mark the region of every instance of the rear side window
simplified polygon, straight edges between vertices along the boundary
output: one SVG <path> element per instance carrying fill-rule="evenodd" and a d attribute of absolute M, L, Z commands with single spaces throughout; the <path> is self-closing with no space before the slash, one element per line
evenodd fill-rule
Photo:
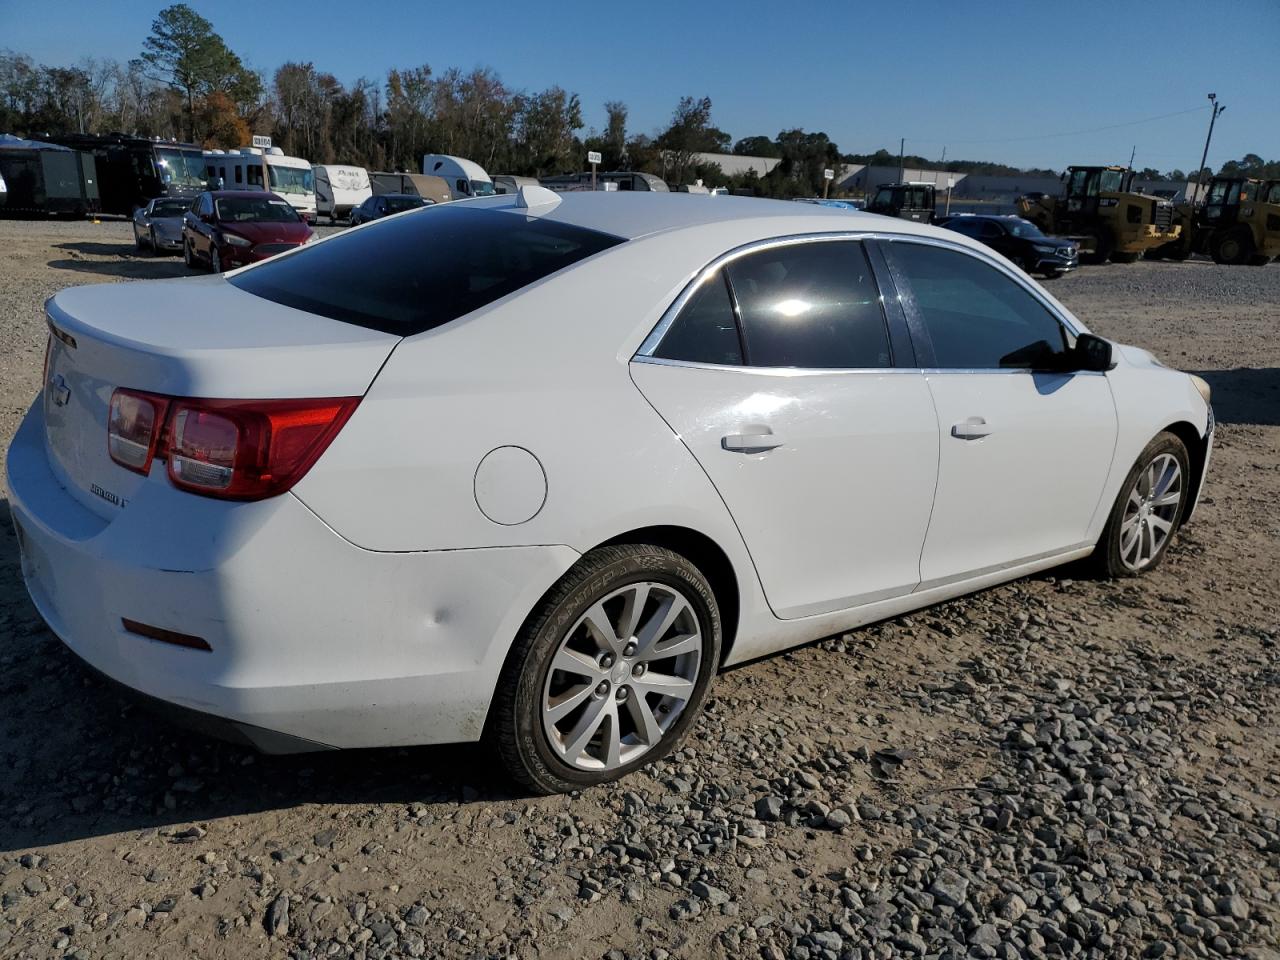
<path fill-rule="evenodd" d="M 892 365 L 888 335 L 877 286 L 862 245 L 855 241 L 826 241 L 773 247 L 741 257 L 728 265 L 727 272 L 739 308 L 748 365 L 768 367 L 839 368 L 878 368 Z"/>
<path fill-rule="evenodd" d="M 718 271 L 714 276 L 705 280 L 688 302 L 654 352 L 654 356 L 659 358 L 726 365 L 743 365 L 743 356 L 733 307 L 723 273 Z"/>
<path fill-rule="evenodd" d="M 561 223 L 499 210 L 442 205 L 340 236 L 287 257 L 270 261 L 228 280 L 241 289 L 271 301 L 330 318 L 402 336 L 416 334 L 443 325 L 586 258 L 623 242 L 622 238 Z"/>

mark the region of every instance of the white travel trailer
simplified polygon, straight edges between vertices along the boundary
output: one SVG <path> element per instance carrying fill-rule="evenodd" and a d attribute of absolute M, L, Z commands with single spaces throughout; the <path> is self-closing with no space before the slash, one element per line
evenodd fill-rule
<path fill-rule="evenodd" d="M 347 218 L 353 209 L 372 196 L 373 192 L 368 171 L 362 167 L 337 165 L 315 165 L 312 169 L 314 177 L 317 217 L 327 216 L 333 221 Z"/>
<path fill-rule="evenodd" d="M 493 181 L 483 168 L 472 161 L 462 158 L 445 155 L 424 155 L 422 163 L 422 174 L 442 177 L 449 185 L 454 199 L 464 199 L 469 197 L 491 195 L 495 193 Z"/>
<path fill-rule="evenodd" d="M 270 180 L 269 190 L 287 200 L 305 220 L 312 222 L 316 219 L 316 197 L 311 163 L 303 159 L 287 156 L 278 148 L 268 148 L 266 157 Z M 212 185 L 221 181 L 220 188 L 227 190 L 263 190 L 262 173 L 262 152 L 259 148 L 245 147 L 238 151 L 205 150 L 206 175 Z"/>

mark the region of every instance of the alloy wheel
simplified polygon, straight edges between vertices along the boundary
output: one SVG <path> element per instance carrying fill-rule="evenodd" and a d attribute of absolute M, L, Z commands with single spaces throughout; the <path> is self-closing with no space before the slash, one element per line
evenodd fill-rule
<path fill-rule="evenodd" d="M 657 746 L 693 697 L 702 666 L 703 634 L 694 606 L 677 588 L 664 583 L 648 581 L 625 585 L 595 602 L 562 637 L 548 672 L 542 695 L 543 732 L 560 761 L 581 771 L 606 772 L 633 762 Z"/>
<path fill-rule="evenodd" d="M 1140 473 L 1129 494 L 1120 527 L 1119 552 L 1121 561 L 1129 570 L 1138 571 L 1150 565 L 1169 541 L 1184 495 L 1183 473 L 1177 459 L 1171 454 L 1161 453 Z"/>

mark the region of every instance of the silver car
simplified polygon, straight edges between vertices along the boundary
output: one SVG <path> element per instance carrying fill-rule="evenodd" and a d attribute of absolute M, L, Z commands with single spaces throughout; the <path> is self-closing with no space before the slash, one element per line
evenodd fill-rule
<path fill-rule="evenodd" d="M 168 197 L 160 197 L 152 200 L 144 207 L 138 208 L 133 217 L 133 231 L 137 250 L 150 249 L 152 253 L 171 252 L 176 253 L 182 250 L 183 215 L 190 209 L 191 201 L 187 199 Z"/>

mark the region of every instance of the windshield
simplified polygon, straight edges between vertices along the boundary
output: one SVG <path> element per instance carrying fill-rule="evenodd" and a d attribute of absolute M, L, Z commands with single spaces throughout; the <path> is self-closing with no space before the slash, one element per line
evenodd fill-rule
<path fill-rule="evenodd" d="M 1122 171 L 1104 170 L 1100 172 L 1100 188 L 1101 192 L 1120 192 L 1123 188 L 1123 182 L 1124 176 Z"/>
<path fill-rule="evenodd" d="M 187 200 L 167 199 L 153 202 L 151 216 L 155 218 L 182 217 L 191 206 Z"/>
<path fill-rule="evenodd" d="M 495 190 L 493 185 L 490 181 L 472 180 L 470 182 L 473 196 L 482 196 L 495 195 Z"/>
<path fill-rule="evenodd" d="M 162 181 L 167 185 L 200 188 L 205 187 L 205 161 L 203 155 L 197 151 L 155 147 L 156 162 Z"/>
<path fill-rule="evenodd" d="M 314 192 L 314 179 L 312 170 L 308 168 L 293 168 L 274 165 L 269 163 L 269 168 L 272 188 L 276 191 L 282 193 L 305 194 Z"/>
<path fill-rule="evenodd" d="M 1045 238 L 1043 232 L 1034 224 L 1026 220 L 1019 218 L 1011 218 L 1005 222 L 1005 226 L 1013 236 L 1022 238 L 1033 239 Z"/>
<path fill-rule="evenodd" d="M 386 213 L 390 214 L 421 207 L 425 205 L 424 201 L 419 197 L 396 197 L 396 198 L 384 198 L 384 208 Z"/>
<path fill-rule="evenodd" d="M 294 209 L 285 201 L 266 197 L 233 197 L 218 197 L 215 202 L 218 221 L 226 222 L 298 222 L 300 218 Z"/>
<path fill-rule="evenodd" d="M 888 189 L 881 189 L 876 194 L 872 205 L 888 207 L 893 205 L 893 191 Z"/>

